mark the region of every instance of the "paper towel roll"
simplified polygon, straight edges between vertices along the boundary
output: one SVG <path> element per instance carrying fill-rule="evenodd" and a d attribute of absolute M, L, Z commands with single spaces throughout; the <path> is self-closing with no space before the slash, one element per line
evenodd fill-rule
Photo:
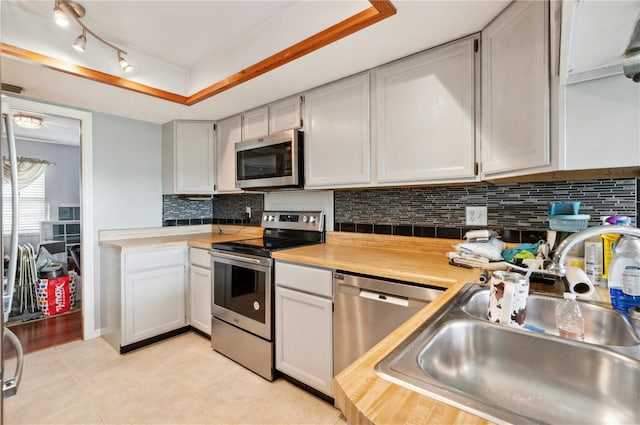
<path fill-rule="evenodd" d="M 566 270 L 566 278 L 569 287 L 569 291 L 575 294 L 580 298 L 591 298 L 595 291 L 594 286 L 586 274 L 580 267 L 570 266 Z"/>

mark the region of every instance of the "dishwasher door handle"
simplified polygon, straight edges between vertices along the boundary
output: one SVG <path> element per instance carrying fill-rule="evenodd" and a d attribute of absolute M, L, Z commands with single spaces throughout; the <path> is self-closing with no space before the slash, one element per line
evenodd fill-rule
<path fill-rule="evenodd" d="M 405 307 L 408 307 L 409 303 L 408 299 L 387 294 L 369 291 L 361 289 L 359 293 L 360 297 L 377 301 Z"/>

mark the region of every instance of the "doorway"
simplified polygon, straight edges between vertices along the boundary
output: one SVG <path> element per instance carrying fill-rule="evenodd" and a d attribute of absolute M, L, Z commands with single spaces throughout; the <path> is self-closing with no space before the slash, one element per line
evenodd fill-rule
<path fill-rule="evenodd" d="M 18 264 L 9 317 L 5 324 L 20 338 L 26 353 L 82 338 L 82 317 L 81 300 L 82 289 L 81 203 L 80 166 L 81 120 L 39 112 L 23 107 L 17 107 L 11 102 L 18 168 Z M 11 186 L 6 175 L 3 184 L 3 246 L 8 247 L 11 236 Z M 64 288 L 64 297 L 51 297 L 54 288 Z"/>
<path fill-rule="evenodd" d="M 79 261 L 82 275 L 80 288 L 81 300 L 81 312 L 76 319 L 82 323 L 81 335 L 83 339 L 91 339 L 100 335 L 100 330 L 95 317 L 95 298 L 94 283 L 95 279 L 94 254 L 96 250 L 93 223 L 93 156 L 92 113 L 71 108 L 9 96 L 11 108 L 29 111 L 35 113 L 50 115 L 76 120 L 80 123 L 80 186 L 81 190 L 80 199 L 80 235 L 81 251 Z M 41 322 L 54 325 L 55 321 Z"/>

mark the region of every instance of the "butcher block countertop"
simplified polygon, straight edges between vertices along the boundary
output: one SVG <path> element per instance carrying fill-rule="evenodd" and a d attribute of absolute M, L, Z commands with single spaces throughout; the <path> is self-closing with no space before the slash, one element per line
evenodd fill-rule
<path fill-rule="evenodd" d="M 352 424 L 488 424 L 486 420 L 385 380 L 377 376 L 374 370 L 375 365 L 423 323 L 444 304 L 463 288 L 464 284 L 477 281 L 480 273 L 479 269 L 466 269 L 449 265 L 444 253 L 453 249 L 452 245 L 460 242 L 455 240 L 342 233 L 327 233 L 327 243 L 280 251 L 273 254 L 274 258 L 304 264 L 409 281 L 448 288 L 446 292 L 415 315 L 333 379 L 335 404 Z"/>
<path fill-rule="evenodd" d="M 100 244 L 123 250 L 132 249 L 155 248 L 184 245 L 206 249 L 210 249 L 212 243 L 225 242 L 229 241 L 262 237 L 262 227 L 252 226 L 220 225 L 204 225 L 200 226 L 178 227 L 152 229 L 139 229 L 108 231 L 100 231 Z"/>
<path fill-rule="evenodd" d="M 352 233 L 330 232 L 327 236 L 327 243 L 274 252 L 273 258 L 315 266 L 347 271 L 435 286 L 443 288 L 449 288 L 460 282 L 465 283 L 478 281 L 480 270 L 450 266 L 445 253 L 453 250 L 452 245 L 461 242 L 457 240 Z"/>

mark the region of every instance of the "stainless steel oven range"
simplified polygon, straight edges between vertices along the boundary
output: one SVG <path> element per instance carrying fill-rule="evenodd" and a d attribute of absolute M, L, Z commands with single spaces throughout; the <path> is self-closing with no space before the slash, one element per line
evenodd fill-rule
<path fill-rule="evenodd" d="M 212 270 L 212 321 L 211 336 L 213 349 L 219 352 L 269 380 L 274 380 L 274 280 L 272 252 L 278 250 L 325 242 L 324 219 L 322 212 L 293 211 L 269 211 L 262 214 L 263 237 L 259 238 L 213 244 L 211 252 Z"/>

